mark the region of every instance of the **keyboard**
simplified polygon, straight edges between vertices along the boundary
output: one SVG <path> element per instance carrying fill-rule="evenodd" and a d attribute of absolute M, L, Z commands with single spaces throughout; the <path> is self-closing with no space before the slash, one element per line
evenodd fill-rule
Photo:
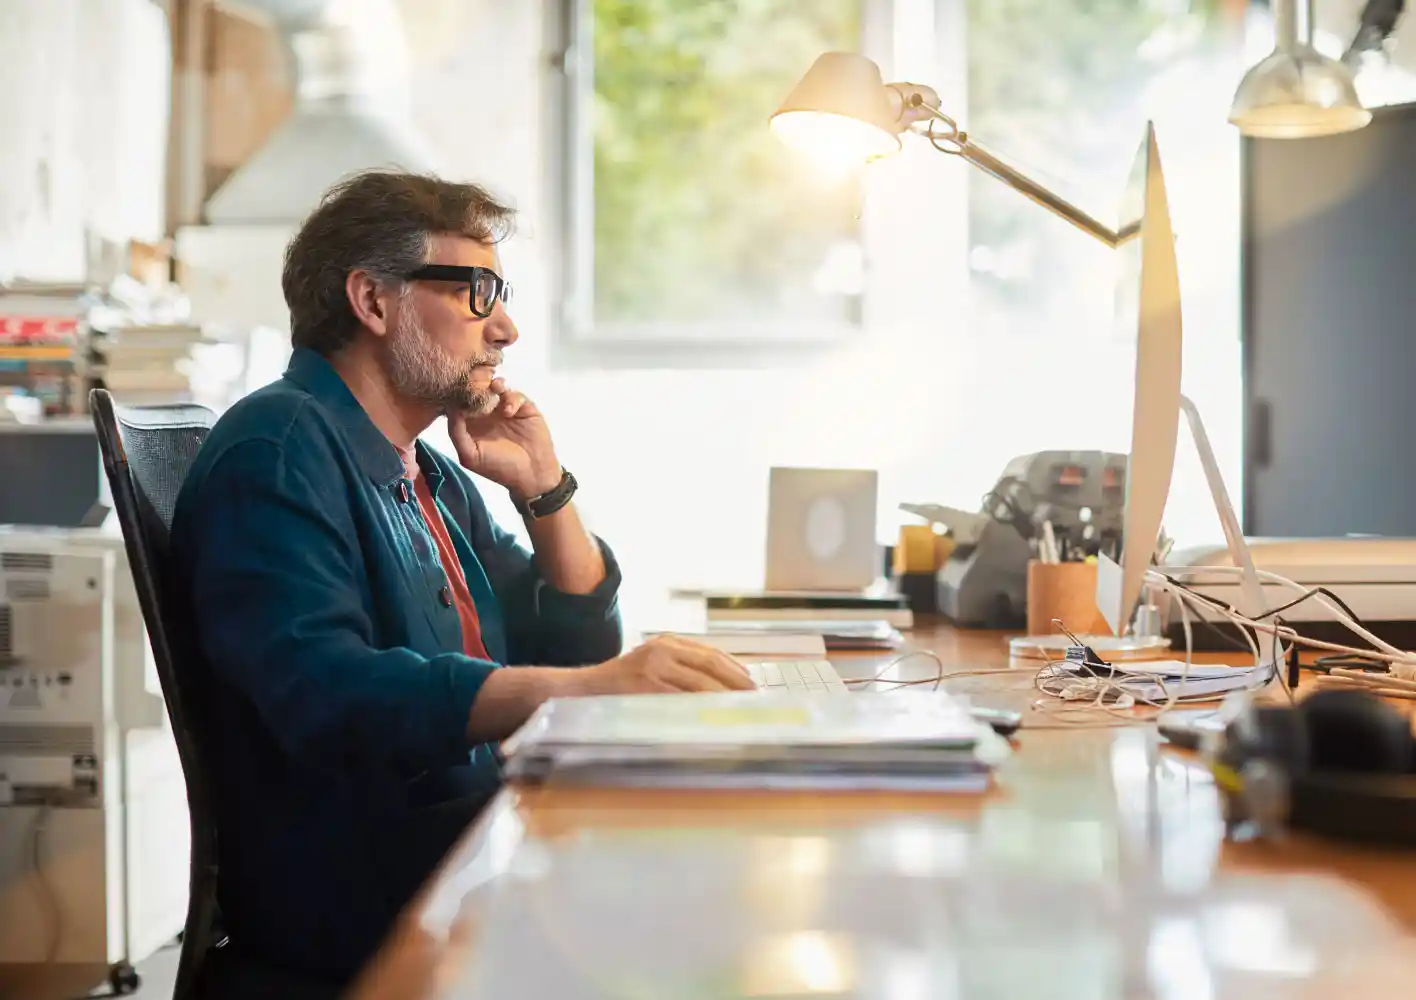
<path fill-rule="evenodd" d="M 830 662 L 822 660 L 775 660 L 747 662 L 743 664 L 760 689 L 832 693 L 846 693 L 848 689 Z"/>
<path fill-rule="evenodd" d="M 747 661 L 742 663 L 760 689 L 828 693 L 849 693 L 850 689 L 845 684 L 830 662 L 822 660 L 774 660 L 770 661 Z M 1022 715 L 1016 711 L 978 707 L 973 707 L 969 709 L 975 720 L 986 724 L 1005 737 L 1011 737 L 1022 724 Z"/>

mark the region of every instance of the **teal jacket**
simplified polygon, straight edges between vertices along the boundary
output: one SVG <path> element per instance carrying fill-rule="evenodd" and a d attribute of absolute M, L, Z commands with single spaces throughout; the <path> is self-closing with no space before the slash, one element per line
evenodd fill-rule
<path fill-rule="evenodd" d="M 520 663 L 572 667 L 612 658 L 622 649 L 616 560 L 602 543 L 607 578 L 589 595 L 567 595 L 546 584 L 531 555 L 491 519 L 474 483 L 456 463 L 419 442 L 417 458 L 446 521 L 477 609 L 489 662 L 464 656 L 459 616 L 444 596 L 445 574 L 398 455 L 323 357 L 298 349 L 282 378 L 243 399 L 220 418 L 197 457 L 176 503 L 171 553 L 178 595 L 188 603 L 203 662 L 195 664 L 209 690 L 203 721 L 218 805 L 220 905 L 233 944 L 273 965 L 336 980 L 352 975 L 376 947 L 392 919 L 500 782 L 499 759 L 491 746 L 470 746 L 465 735 L 471 706 L 490 672 Z"/>

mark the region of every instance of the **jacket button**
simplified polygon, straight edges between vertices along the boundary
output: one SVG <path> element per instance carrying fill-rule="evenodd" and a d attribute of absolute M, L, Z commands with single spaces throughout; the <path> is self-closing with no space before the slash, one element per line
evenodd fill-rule
<path fill-rule="evenodd" d="M 438 597 L 443 606 L 449 608 L 453 606 L 453 598 L 449 587 L 443 585 L 438 592 Z"/>

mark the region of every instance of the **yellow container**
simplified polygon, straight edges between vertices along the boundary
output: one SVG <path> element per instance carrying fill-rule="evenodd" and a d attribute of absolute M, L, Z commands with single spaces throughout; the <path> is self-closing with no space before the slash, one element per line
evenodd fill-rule
<path fill-rule="evenodd" d="M 933 573 L 948 556 L 940 557 L 940 541 L 948 541 L 952 551 L 952 541 L 936 534 L 930 525 L 906 525 L 901 527 L 893 557 L 893 570 L 895 575 L 919 573 Z"/>

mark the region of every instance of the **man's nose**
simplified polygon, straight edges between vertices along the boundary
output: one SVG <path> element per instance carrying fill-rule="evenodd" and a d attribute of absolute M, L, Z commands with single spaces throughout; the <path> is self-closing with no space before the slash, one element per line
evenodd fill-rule
<path fill-rule="evenodd" d="M 495 305 L 492 315 L 486 320 L 484 339 L 489 344 L 501 347 L 506 347 L 516 342 L 519 337 L 519 333 L 514 323 L 507 312 L 503 303 L 499 301 Z"/>

